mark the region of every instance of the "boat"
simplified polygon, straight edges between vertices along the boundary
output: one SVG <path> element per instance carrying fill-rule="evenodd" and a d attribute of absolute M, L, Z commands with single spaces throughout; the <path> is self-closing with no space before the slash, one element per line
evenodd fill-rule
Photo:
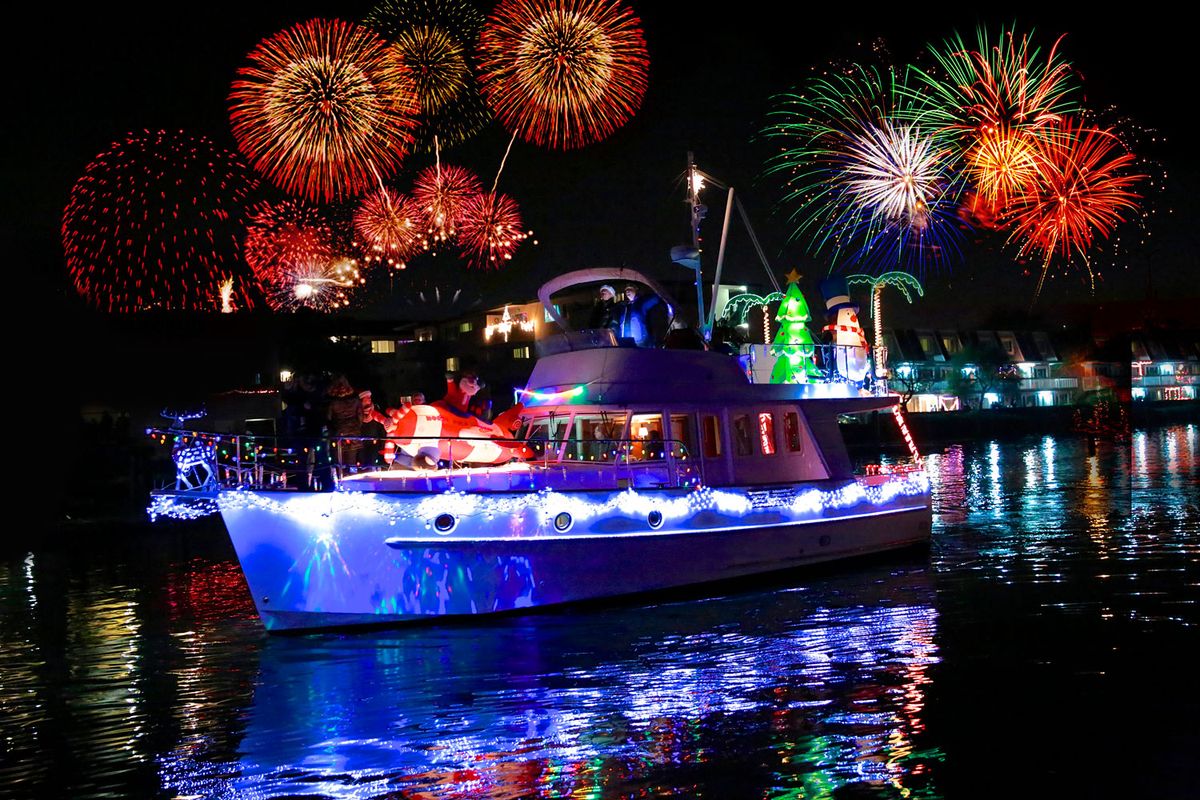
<path fill-rule="evenodd" d="M 176 447 L 192 466 L 223 449 L 240 460 L 205 468 L 206 481 L 156 495 L 151 513 L 177 516 L 217 511 L 224 521 L 262 621 L 268 631 L 294 631 L 510 613 L 738 579 L 925 544 L 931 536 L 930 482 L 914 447 L 912 461 L 856 474 L 838 428 L 839 415 L 890 410 L 903 427 L 895 394 L 872 392 L 835 377 L 798 384 L 755 383 L 744 359 L 714 350 L 630 346 L 610 330 L 569 330 L 551 294 L 598 279 L 636 280 L 665 296 L 663 289 L 641 272 L 624 269 L 575 271 L 544 285 L 538 297 L 565 330 L 543 339 L 528 385 L 516 393 L 523 406 L 517 440 L 528 456 L 485 465 L 442 459 L 435 468 L 385 469 L 342 475 L 334 492 L 311 492 L 276 486 L 242 462 L 239 454 L 255 448 L 238 437 L 175 430 Z M 400 447 L 428 446 L 409 438 Z"/>

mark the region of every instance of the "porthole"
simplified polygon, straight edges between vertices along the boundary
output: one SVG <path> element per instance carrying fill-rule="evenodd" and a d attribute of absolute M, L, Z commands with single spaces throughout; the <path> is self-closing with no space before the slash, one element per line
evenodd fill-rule
<path fill-rule="evenodd" d="M 439 533 L 446 534 L 450 532 L 456 527 L 457 521 L 453 515 L 448 513 L 443 513 L 436 517 L 434 521 L 434 526 Z"/>
<path fill-rule="evenodd" d="M 647 522 L 651 529 L 658 529 L 663 525 L 664 519 L 660 510 L 652 510 L 647 517 Z"/>
<path fill-rule="evenodd" d="M 573 526 L 573 517 L 567 512 L 561 512 L 554 517 L 554 527 L 559 532 L 566 532 Z"/>

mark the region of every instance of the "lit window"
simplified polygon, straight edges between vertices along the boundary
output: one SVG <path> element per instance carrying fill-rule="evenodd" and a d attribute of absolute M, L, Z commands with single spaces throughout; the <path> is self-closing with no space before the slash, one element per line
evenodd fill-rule
<path fill-rule="evenodd" d="M 663 427 L 663 419 L 661 414 L 637 414 L 632 416 L 630 427 L 631 450 L 629 459 L 635 461 L 660 460 L 665 457 Z"/>
<path fill-rule="evenodd" d="M 573 417 L 572 428 L 566 450 L 566 457 L 573 460 L 588 461 L 610 461 L 629 449 L 621 441 L 624 431 L 626 419 L 625 415 L 598 414 L 577 414 Z"/>
<path fill-rule="evenodd" d="M 446 370 L 451 372 L 459 370 L 459 359 L 456 357 L 449 357 L 446 361 Z"/>
<path fill-rule="evenodd" d="M 513 353 L 513 359 L 529 359 L 531 356 L 531 349 L 528 345 L 514 348 Z"/>
<path fill-rule="evenodd" d="M 462 322 L 458 327 L 458 331 L 462 333 L 467 333 L 473 331 L 473 323 L 469 322 Z"/>
<path fill-rule="evenodd" d="M 371 352 L 375 354 L 389 354 L 395 352 L 395 342 L 392 340 L 372 340 L 371 347 Z"/>
<path fill-rule="evenodd" d="M 775 452 L 774 429 L 774 418 L 772 412 L 760 412 L 758 415 L 758 434 L 760 450 L 763 455 L 773 455 Z"/>

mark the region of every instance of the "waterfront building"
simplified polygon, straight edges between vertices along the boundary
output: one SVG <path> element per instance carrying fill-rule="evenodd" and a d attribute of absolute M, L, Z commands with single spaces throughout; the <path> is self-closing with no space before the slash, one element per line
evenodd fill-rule
<path fill-rule="evenodd" d="M 1200 334 L 1196 331 L 1148 331 L 1134 333 L 1131 338 L 1131 400 L 1143 402 L 1196 400 L 1200 395 Z"/>
<path fill-rule="evenodd" d="M 1072 406 L 1084 400 L 1086 394 L 1106 388 L 1104 373 L 1117 373 L 1119 365 L 1094 359 L 1066 362 L 1048 331 L 909 329 L 884 330 L 884 342 L 888 355 L 889 379 L 892 390 L 906 397 L 906 409 L 911 412 L 951 411 L 975 408 Z"/>

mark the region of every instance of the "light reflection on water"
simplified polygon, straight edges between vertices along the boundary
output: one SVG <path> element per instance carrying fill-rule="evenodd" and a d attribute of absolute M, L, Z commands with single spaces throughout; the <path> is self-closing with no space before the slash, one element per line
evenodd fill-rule
<path fill-rule="evenodd" d="M 928 668 L 936 661 L 936 614 L 926 604 L 930 591 L 922 572 L 873 572 L 875 606 L 815 607 L 809 592 L 787 591 L 690 604 L 580 615 L 550 615 L 484 628 L 453 628 L 267 641 L 261 652 L 258 678 L 236 764 L 199 763 L 191 750 L 166 752 L 161 761 L 165 783 L 183 795 L 262 797 L 305 791 L 340 797 L 372 797 L 389 791 L 414 790 L 425 796 L 543 797 L 619 795 L 641 785 L 662 794 L 687 793 L 675 774 L 726 758 L 745 759 L 757 782 L 786 790 L 864 782 L 899 787 L 911 782 Z M 751 742 L 723 741 L 727 728 L 733 737 L 754 731 Z"/>
<path fill-rule="evenodd" d="M 1068 736 L 1126 713 L 1143 729 L 1157 710 L 1194 721 L 1197 700 L 1152 692 L 1182 643 L 1195 640 L 1200 552 L 1197 425 L 1135 432 L 1130 446 L 1101 445 L 1093 455 L 1069 437 L 955 445 L 928 456 L 934 483 L 935 542 L 930 555 L 806 574 L 754 592 L 648 606 L 541 615 L 492 624 L 288 638 L 264 636 L 221 530 L 189 529 L 79 551 L 65 548 L 16 553 L 0 564 L 0 785 L 18 794 L 63 797 L 264 797 L 283 796 L 485 798 L 677 796 L 815 798 L 855 791 L 898 797 L 973 796 L 995 762 L 994 749 L 1023 746 L 1022 771 L 1044 786 L 1065 780 L 1057 759 L 1073 760 L 1068 794 L 1117 795 L 1123 786 L 1102 768 L 1131 745 L 1120 741 L 1120 724 L 1101 741 Z M 1135 786 L 1170 797 L 1174 771 L 1147 767 Z M 1154 723 L 1152 741 L 1183 742 L 1182 723 Z M 1175 745 L 1138 754 L 1144 765 L 1194 751 Z"/>

